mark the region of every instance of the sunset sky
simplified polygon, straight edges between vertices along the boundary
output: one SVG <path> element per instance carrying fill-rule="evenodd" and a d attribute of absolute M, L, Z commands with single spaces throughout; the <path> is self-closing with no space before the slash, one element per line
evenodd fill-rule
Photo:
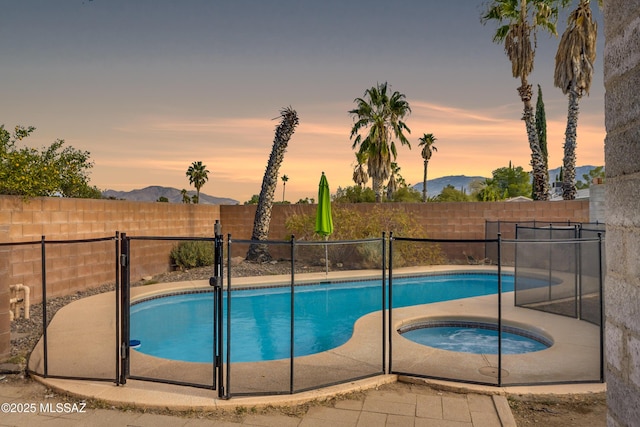
<path fill-rule="evenodd" d="M 89 151 L 95 164 L 90 181 L 100 189 L 130 190 L 155 185 L 190 189 L 185 171 L 193 161 L 203 161 L 211 172 L 202 193 L 244 201 L 259 193 L 281 107 L 292 106 L 299 114 L 300 124 L 292 138 L 279 173 L 289 176 L 285 197 L 293 202 L 306 197 L 316 197 L 321 171 L 325 171 L 332 191 L 353 184 L 351 179 L 355 158 L 349 137 L 353 120 L 347 113 L 368 87 L 387 80 L 392 89 L 405 94 L 413 112 L 407 120 L 413 149 L 401 148 L 397 160 L 407 183 L 422 182 L 423 164 L 417 140 L 425 133 L 435 134 L 437 151 L 429 164 L 429 179 L 447 175 L 491 175 L 492 170 L 512 163 L 529 170 L 530 154 L 517 90 L 520 82 L 511 76 L 511 65 L 501 46 L 492 42 L 495 25 L 479 22 L 486 0 L 272 0 L 198 0 L 176 1 L 152 0 L 4 0 L 0 2 L 0 39 L 2 98 L 0 105 L 0 123 L 11 130 L 16 124 L 36 126 L 37 130 L 25 143 L 39 148 L 60 138 L 76 148 Z M 561 166 L 567 106 L 566 97 L 553 84 L 553 69 L 558 40 L 540 32 L 531 84 L 542 86 L 548 123 L 550 168 Z M 603 29 L 601 11 L 593 9 L 599 23 L 598 54 L 590 96 L 581 100 L 578 133 L 577 165 L 604 165 Z M 559 34 L 565 29 L 566 12 L 558 23 Z M 279 181 L 276 199 L 280 200 L 282 188 Z"/>

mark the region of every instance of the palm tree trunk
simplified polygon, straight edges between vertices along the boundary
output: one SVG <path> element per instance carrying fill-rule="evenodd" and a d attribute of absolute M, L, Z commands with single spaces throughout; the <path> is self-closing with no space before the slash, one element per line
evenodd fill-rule
<path fill-rule="evenodd" d="M 271 153 L 263 179 L 261 191 L 257 206 L 251 240 L 267 240 L 268 236 L 272 209 L 275 191 L 277 184 L 279 168 L 283 160 L 288 143 L 298 124 L 297 112 L 289 107 L 281 111 L 282 120 L 277 128 Z M 247 254 L 246 259 L 252 261 L 263 262 L 272 260 L 266 244 L 251 244 Z"/>
<path fill-rule="evenodd" d="M 533 178 L 533 191 L 534 199 L 544 201 L 548 200 L 549 195 L 548 178 L 548 172 L 545 166 L 546 164 L 542 151 L 539 144 L 535 122 L 535 116 L 533 107 L 531 103 L 532 93 L 532 87 L 527 82 L 526 78 L 521 78 L 522 86 L 517 89 L 524 104 L 523 119 L 525 122 L 528 139 L 531 151 L 531 162 Z"/>
<path fill-rule="evenodd" d="M 425 158 L 424 163 L 423 183 L 422 199 L 423 203 L 427 201 L 427 170 L 428 162 Z"/>
<path fill-rule="evenodd" d="M 376 201 L 376 203 L 378 203 L 382 202 L 383 184 L 382 180 L 372 176 L 372 188 L 374 192 Z"/>
<path fill-rule="evenodd" d="M 576 169 L 575 171 L 576 156 L 577 128 L 579 108 L 579 98 L 576 92 L 572 90 L 569 93 L 569 97 L 567 123 L 567 127 L 565 133 L 565 139 L 563 165 L 563 200 L 574 200 L 576 196 L 575 179 Z"/>

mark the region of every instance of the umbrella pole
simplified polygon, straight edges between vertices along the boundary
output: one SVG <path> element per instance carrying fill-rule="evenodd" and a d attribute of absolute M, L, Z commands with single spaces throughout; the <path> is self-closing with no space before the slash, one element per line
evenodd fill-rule
<path fill-rule="evenodd" d="M 325 243 L 325 255 L 326 271 L 326 275 L 328 278 L 328 245 Z M 329 235 L 325 236 L 325 242 L 327 241 L 328 241 L 328 236 Z"/>

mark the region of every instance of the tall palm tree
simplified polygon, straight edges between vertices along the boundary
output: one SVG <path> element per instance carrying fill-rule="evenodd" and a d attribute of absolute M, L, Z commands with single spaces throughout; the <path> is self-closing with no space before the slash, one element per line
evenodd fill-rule
<path fill-rule="evenodd" d="M 289 178 L 286 174 L 282 176 L 281 179 L 283 183 L 283 197 L 282 201 L 284 204 L 285 198 L 285 194 L 286 184 L 289 179 Z"/>
<path fill-rule="evenodd" d="M 186 175 L 189 179 L 189 183 L 193 185 L 196 189 L 196 193 L 194 203 L 199 203 L 199 199 L 200 189 L 205 183 L 208 179 L 209 172 L 204 164 L 200 161 L 194 162 L 189 167 L 187 171 L 186 170 Z"/>
<path fill-rule="evenodd" d="M 421 155 L 424 160 L 423 188 L 422 195 L 422 201 L 425 202 L 427 201 L 427 170 L 429 161 L 432 156 L 433 152 L 437 152 L 437 148 L 433 145 L 437 139 L 430 133 L 428 134 L 424 133 L 423 137 L 419 138 L 419 146 L 423 146 L 421 153 Z"/>
<path fill-rule="evenodd" d="M 368 174 L 364 168 L 364 164 L 366 161 L 366 153 L 356 152 L 357 165 L 355 167 L 352 178 L 357 186 L 361 187 L 366 184 L 369 178 Z"/>
<path fill-rule="evenodd" d="M 290 107 L 280 110 L 280 122 L 275 131 L 275 135 L 272 149 L 264 175 L 255 215 L 253 230 L 251 240 L 267 240 L 275 191 L 277 185 L 278 173 L 281 164 L 289 141 L 299 123 L 297 112 Z M 262 262 L 271 260 L 271 256 L 268 252 L 267 245 L 261 244 L 251 244 L 247 254 L 246 259 L 251 261 Z"/>
<path fill-rule="evenodd" d="M 533 70 L 535 51 L 535 45 L 531 41 L 533 35 L 534 42 L 538 26 L 556 36 L 556 24 L 558 13 L 558 8 L 567 4 L 571 0 L 492 0 L 486 12 L 482 17 L 482 22 L 497 21 L 499 26 L 492 40 L 497 43 L 504 43 L 505 52 L 512 64 L 512 74 L 514 78 L 520 78 L 521 86 L 517 89 L 524 106 L 523 119 L 525 123 L 528 139 L 531 151 L 531 164 L 533 172 L 534 199 L 539 200 L 548 200 L 549 195 L 548 174 L 544 159 L 543 153 L 538 140 L 534 111 L 531 101 L 532 97 L 532 86 L 528 81 L 528 76 Z"/>
<path fill-rule="evenodd" d="M 359 153 L 366 156 L 368 174 L 372 179 L 372 186 L 378 203 L 382 200 L 382 195 L 384 182 L 389 178 L 391 161 L 396 158 L 397 154 L 394 138 L 404 145 L 411 146 L 403 131 L 410 133 L 410 130 L 402 120 L 412 111 L 404 95 L 396 91 L 390 94 L 387 82 L 385 82 L 366 90 L 363 98 L 355 98 L 356 108 L 348 112 L 355 120 L 349 139 L 355 138 L 352 148 L 359 146 Z"/>
<path fill-rule="evenodd" d="M 563 94 L 568 95 L 568 110 L 564 149 L 563 166 L 564 170 L 563 185 L 563 200 L 574 200 L 576 195 L 575 175 L 577 127 L 580 98 L 589 91 L 593 75 L 593 64 L 596 58 L 597 23 L 593 20 L 590 5 L 590 0 L 580 0 L 578 7 L 569 15 L 567 28 L 561 38 L 555 60 L 554 85 L 562 90 Z"/>

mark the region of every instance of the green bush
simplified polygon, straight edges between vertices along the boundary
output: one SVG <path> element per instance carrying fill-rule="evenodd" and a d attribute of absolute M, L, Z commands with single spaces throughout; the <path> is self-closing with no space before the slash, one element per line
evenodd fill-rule
<path fill-rule="evenodd" d="M 176 265 L 182 269 L 188 269 L 213 265 L 214 261 L 214 246 L 212 242 L 202 241 L 187 241 L 185 242 L 181 242 L 172 249 L 170 255 L 172 264 Z"/>
<path fill-rule="evenodd" d="M 350 209 L 339 205 L 333 205 L 332 209 L 334 228 L 330 240 L 355 240 L 381 237 L 383 231 L 392 232 L 397 236 L 422 238 L 426 237 L 425 228 L 401 208 L 387 209 L 378 206 L 374 206 L 364 214 L 354 209 Z M 394 253 L 394 263 L 397 267 L 416 265 L 430 265 L 443 263 L 444 259 L 440 246 L 433 243 L 403 242 Z M 355 262 L 364 267 L 374 266 L 381 257 L 381 250 L 379 245 L 368 245 L 358 246 L 332 246 L 328 247 L 329 258 L 335 261 L 351 264 Z M 315 215 L 308 215 L 295 214 L 286 219 L 285 224 L 287 231 L 295 236 L 296 240 L 323 240 L 323 238 L 315 233 Z M 322 253 L 313 256 L 324 257 Z M 319 247 L 318 251 L 324 252 L 323 248 Z M 353 249 L 359 253 L 354 256 Z M 307 249 L 307 253 L 311 253 L 311 249 Z"/>

